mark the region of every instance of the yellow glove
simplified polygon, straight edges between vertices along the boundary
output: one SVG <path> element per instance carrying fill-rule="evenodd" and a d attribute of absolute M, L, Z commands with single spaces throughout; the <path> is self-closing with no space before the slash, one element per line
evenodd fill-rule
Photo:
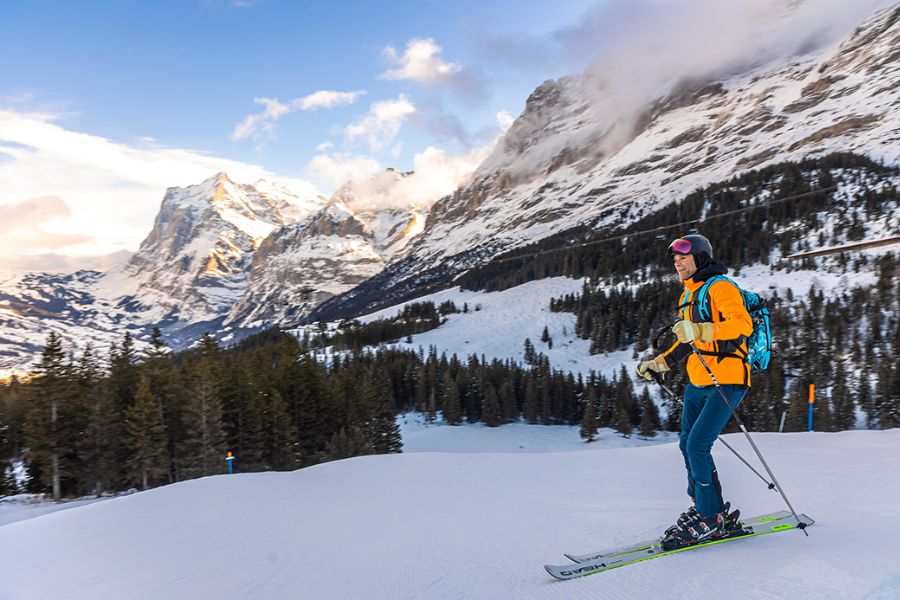
<path fill-rule="evenodd" d="M 637 374 L 644 379 L 648 381 L 652 380 L 652 376 L 651 371 L 659 373 L 663 373 L 670 370 L 665 360 L 661 357 L 657 357 L 652 360 L 642 361 L 637 366 Z"/>
<path fill-rule="evenodd" d="M 671 328 L 681 343 L 688 343 L 697 340 L 704 343 L 711 343 L 714 338 L 714 323 L 696 323 L 686 320 L 680 320 Z"/>

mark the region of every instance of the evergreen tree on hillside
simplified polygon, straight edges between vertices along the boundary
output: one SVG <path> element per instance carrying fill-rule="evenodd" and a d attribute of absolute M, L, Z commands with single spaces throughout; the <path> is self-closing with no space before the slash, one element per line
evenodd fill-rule
<path fill-rule="evenodd" d="M 597 394 L 594 385 L 589 385 L 586 392 L 585 398 L 583 415 L 581 423 L 580 436 L 588 443 L 593 442 L 598 431 L 597 406 Z"/>
<path fill-rule="evenodd" d="M 536 378 L 531 371 L 526 377 L 525 391 L 523 409 L 523 415 L 526 421 L 530 424 L 536 424 L 538 421 L 538 395 L 539 393 Z"/>
<path fill-rule="evenodd" d="M 443 409 L 443 416 L 446 423 L 450 425 L 459 425 L 462 419 L 459 388 L 455 380 L 449 371 L 444 374 L 444 381 L 445 399 Z"/>
<path fill-rule="evenodd" d="M 7 442 L 7 459 L 21 459 L 25 446 L 25 416 L 27 405 L 26 395 L 22 384 L 17 376 L 13 375 L 7 384 L 2 387 L 4 392 L 2 397 L 3 409 L 3 419 L 2 424 Z"/>
<path fill-rule="evenodd" d="M 299 445 L 297 441 L 297 433 L 289 413 L 288 405 L 278 391 L 273 389 L 269 395 L 265 413 L 266 464 L 267 468 L 277 470 L 289 470 L 297 468 L 300 464 Z"/>
<path fill-rule="evenodd" d="M 639 434 L 645 437 L 654 437 L 661 425 L 658 410 L 651 398 L 647 387 L 644 387 L 641 397 L 640 403 L 641 409 L 641 416 L 639 424 Z"/>
<path fill-rule="evenodd" d="M 170 350 L 163 339 L 159 328 L 153 328 L 150 345 L 139 370 L 147 377 L 151 394 L 154 400 L 166 440 L 166 478 L 170 484 L 177 479 L 176 467 L 181 442 L 184 438 L 179 399 L 181 381 Z"/>
<path fill-rule="evenodd" d="M 12 457 L 12 445 L 10 437 L 10 429 L 8 411 L 8 402 L 9 386 L 0 380 L 0 497 L 17 493 L 17 487 L 12 476 L 12 467 L 10 460 Z"/>
<path fill-rule="evenodd" d="M 226 468 L 225 461 L 225 437 L 222 402 L 219 393 L 219 384 L 221 377 L 219 358 L 221 351 L 212 337 L 207 334 L 201 340 L 200 355 L 185 366 L 185 378 L 188 383 L 184 414 L 185 435 L 184 450 L 181 460 L 182 465 L 181 472 L 185 478 L 200 477 L 224 472 Z"/>
<path fill-rule="evenodd" d="M 79 406 L 83 423 L 81 434 L 76 443 L 77 452 L 82 466 L 79 473 L 82 491 L 99 495 L 105 491 L 117 489 L 123 481 L 120 456 L 117 452 L 119 445 L 115 437 L 122 431 L 119 421 L 120 414 L 109 390 L 108 382 L 93 353 L 92 349 L 88 348 L 80 360 L 77 371 Z"/>
<path fill-rule="evenodd" d="M 152 394 L 148 377 L 142 374 L 138 381 L 133 405 L 126 410 L 126 445 L 131 453 L 127 464 L 129 477 L 140 484 L 145 491 L 151 484 L 167 473 L 167 441 L 158 403 Z"/>
<path fill-rule="evenodd" d="M 491 427 L 496 427 L 502 423 L 502 419 L 499 398 L 495 388 L 492 384 L 488 383 L 483 388 L 482 418 L 485 424 Z"/>
<path fill-rule="evenodd" d="M 325 454 L 326 460 L 337 460 L 359 456 L 368 455 L 373 453 L 372 445 L 365 434 L 357 428 L 353 427 L 346 428 L 341 429 L 332 436 L 327 445 L 327 449 Z"/>
<path fill-rule="evenodd" d="M 73 452 L 76 432 L 71 429 L 71 422 L 66 421 L 71 415 L 75 387 L 70 367 L 67 363 L 61 338 L 51 331 L 35 369 L 35 376 L 29 388 L 29 407 L 26 423 L 26 428 L 30 458 L 37 463 L 44 478 L 43 483 L 49 487 L 55 500 L 60 500 L 62 496 L 62 479 L 66 468 L 65 459 Z"/>
<path fill-rule="evenodd" d="M 619 398 L 617 398 L 614 403 L 613 421 L 612 425 L 614 429 L 625 437 L 630 437 L 633 427 L 631 420 L 630 412 L 626 402 Z"/>
<path fill-rule="evenodd" d="M 363 398 L 362 417 L 367 437 L 370 441 L 373 451 L 378 454 L 397 453 L 402 452 L 402 440 L 394 409 L 394 401 L 384 373 L 375 368 L 371 368 L 365 374 L 363 384 Z"/>
<path fill-rule="evenodd" d="M 835 369 L 834 382 L 831 395 L 832 411 L 831 431 L 841 431 L 853 428 L 856 421 L 855 406 L 854 399 L 847 384 L 845 371 L 842 363 L 838 362 Z"/>

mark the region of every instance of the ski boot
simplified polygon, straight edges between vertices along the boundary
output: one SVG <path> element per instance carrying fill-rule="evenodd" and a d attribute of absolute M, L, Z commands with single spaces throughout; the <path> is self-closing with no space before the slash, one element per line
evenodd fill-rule
<path fill-rule="evenodd" d="M 729 537 L 734 537 L 745 533 L 739 519 L 740 510 L 730 511 L 730 503 L 726 503 L 721 513 L 708 517 L 703 517 L 698 513 L 690 520 L 674 531 L 666 535 L 661 542 L 664 550 L 670 550 Z"/>
<path fill-rule="evenodd" d="M 680 529 L 686 524 L 693 521 L 698 515 L 695 505 L 691 505 L 687 510 L 680 515 L 675 524 L 666 529 L 663 534 L 663 538 L 670 536 Z"/>

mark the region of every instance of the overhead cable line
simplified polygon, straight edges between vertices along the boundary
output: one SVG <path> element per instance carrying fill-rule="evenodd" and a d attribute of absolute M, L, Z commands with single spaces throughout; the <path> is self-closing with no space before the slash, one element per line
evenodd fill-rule
<path fill-rule="evenodd" d="M 567 246 L 504 258 L 494 259 L 490 263 L 502 263 L 544 255 L 566 250 L 576 247 L 586 247 L 646 234 L 659 232 L 678 227 L 683 227 L 745 212 L 755 209 L 767 207 L 772 205 L 802 198 L 818 194 L 837 190 L 839 186 L 835 185 L 827 188 L 823 188 L 774 200 L 768 200 L 764 203 L 756 204 L 688 221 L 666 225 L 650 229 L 636 231 L 609 237 L 573 244 Z"/>

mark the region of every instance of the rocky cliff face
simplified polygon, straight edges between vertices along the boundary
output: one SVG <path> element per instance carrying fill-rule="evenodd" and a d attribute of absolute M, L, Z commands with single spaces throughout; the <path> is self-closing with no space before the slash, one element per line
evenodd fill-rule
<path fill-rule="evenodd" d="M 239 185 L 230 180 L 226 174 L 220 173 L 197 185 L 181 188 L 170 188 L 166 193 L 152 230 L 130 261 L 119 270 L 114 270 L 105 277 L 104 288 L 122 301 L 142 310 L 187 322 L 213 319 L 227 312 L 244 291 L 252 258 L 263 239 L 276 229 L 296 221 L 319 207 L 325 198 L 300 199 L 285 190 L 270 186 L 265 192 L 251 185 Z"/>
<path fill-rule="evenodd" d="M 349 182 L 335 193 L 324 208 L 303 221 L 280 228 L 265 239 L 254 256 L 246 289 L 227 317 L 226 324 L 234 327 L 253 328 L 276 322 L 296 322 L 325 300 L 348 290 L 378 274 L 423 228 L 426 209 L 416 203 L 402 203 L 378 197 L 389 193 L 394 184 L 409 175 L 390 170 L 365 182 Z"/>
<path fill-rule="evenodd" d="M 637 206 L 644 214 L 711 182 L 727 180 L 738 173 L 770 164 L 848 150 L 896 164 L 900 159 L 900 8 L 895 6 L 875 13 L 840 44 L 719 77 L 674 82 L 666 92 L 624 118 L 607 103 L 602 75 L 591 73 L 545 82 L 530 95 L 524 111 L 468 183 L 433 205 L 423 230 L 404 255 L 374 281 L 327 304 L 314 318 L 359 311 L 432 284 L 437 278 L 449 281 L 453 276 L 502 252 L 583 223 L 600 228 L 621 217 L 618 208 Z"/>
<path fill-rule="evenodd" d="M 32 274 L 0 280 L 0 320 L 4 333 L 0 346 L 0 369 L 24 369 L 51 330 L 82 349 L 89 343 L 101 351 L 130 331 L 139 342 L 153 326 L 160 326 L 175 348 L 190 343 L 206 330 L 218 331 L 222 320 L 246 288 L 253 257 L 264 238 L 277 229 L 300 220 L 323 207 L 327 199 L 319 195 L 299 196 L 276 184 L 263 181 L 251 185 L 235 183 L 222 172 L 194 186 L 168 188 L 152 229 L 136 254 L 125 264 L 102 273 L 84 271 L 72 275 Z"/>

